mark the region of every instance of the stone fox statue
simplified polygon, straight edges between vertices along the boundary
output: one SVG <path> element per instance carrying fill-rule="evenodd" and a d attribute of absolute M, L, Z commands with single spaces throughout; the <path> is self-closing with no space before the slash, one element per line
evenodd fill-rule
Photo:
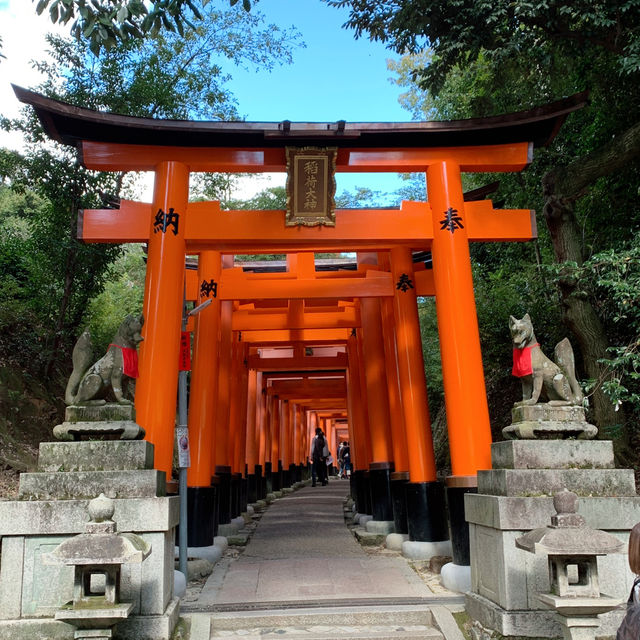
<path fill-rule="evenodd" d="M 552 404 L 582 404 L 583 395 L 575 375 L 575 364 L 573 350 L 567 337 L 556 345 L 554 352 L 556 363 L 549 359 L 542 351 L 536 339 L 529 313 L 520 319 L 510 316 L 509 325 L 513 346 L 513 375 L 521 378 L 522 383 L 523 399 L 518 405 L 532 405 L 537 403 L 541 397 L 546 399 Z"/>
<path fill-rule="evenodd" d="M 85 331 L 78 340 L 72 353 L 73 370 L 67 385 L 65 395 L 65 404 L 70 405 L 104 404 L 111 394 L 119 404 L 132 404 L 131 400 L 125 397 L 122 386 L 138 376 L 136 347 L 142 340 L 141 331 L 143 324 L 142 316 L 135 317 L 129 314 L 121 324 L 105 355 L 92 365 L 93 349 L 89 332 Z"/>

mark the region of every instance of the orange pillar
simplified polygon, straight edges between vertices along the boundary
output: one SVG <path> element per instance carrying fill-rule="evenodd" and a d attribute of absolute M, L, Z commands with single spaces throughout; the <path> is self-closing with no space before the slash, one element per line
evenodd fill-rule
<path fill-rule="evenodd" d="M 384 347 L 389 399 L 390 424 L 391 430 L 394 466 L 395 472 L 402 473 L 408 471 L 409 467 L 405 426 L 401 398 L 400 381 L 398 369 L 398 362 L 393 301 L 387 297 L 380 301 L 382 317 L 382 324 L 384 339 Z"/>
<path fill-rule="evenodd" d="M 146 439 L 154 444 L 154 463 L 156 468 L 166 472 L 167 480 L 171 478 L 177 393 L 179 348 L 184 290 L 184 275 L 186 211 L 189 183 L 189 167 L 179 162 L 163 162 L 156 166 L 152 217 L 150 227 L 143 311 L 145 323 L 143 332 L 145 339 L 141 345 L 140 360 L 140 376 L 137 382 L 135 405 L 137 421 L 146 430 Z"/>
<path fill-rule="evenodd" d="M 358 357 L 358 347 L 356 335 L 352 335 L 347 342 L 348 365 L 347 376 L 347 397 L 351 431 L 350 444 L 350 451 L 353 469 L 364 470 L 368 468 L 369 458 L 365 442 L 366 438 L 366 398 L 360 375 L 360 365 Z"/>
<path fill-rule="evenodd" d="M 272 466 L 272 470 L 274 475 L 273 486 L 274 490 L 281 490 L 281 472 L 282 466 L 281 443 L 281 402 L 278 396 L 273 395 L 272 437 L 271 441 L 272 445 L 272 452 L 271 456 Z"/>
<path fill-rule="evenodd" d="M 218 388 L 215 436 L 214 448 L 212 454 L 214 469 L 218 467 L 225 467 L 229 465 L 228 453 L 230 405 L 230 399 L 231 393 L 230 389 L 232 362 L 232 335 L 231 324 L 233 308 L 233 303 L 225 300 L 221 305 L 221 312 L 219 334 Z"/>
<path fill-rule="evenodd" d="M 408 453 L 408 466 L 411 483 L 436 481 L 435 462 L 428 405 L 421 337 L 414 280 L 412 256 L 408 248 L 400 247 L 391 250 L 393 280 L 397 284 L 394 298 L 396 338 L 398 353 L 398 370 Z"/>
<path fill-rule="evenodd" d="M 371 513 L 375 521 L 394 521 L 391 492 L 390 477 L 393 468 L 393 459 L 390 430 L 389 403 L 384 347 L 379 300 L 374 298 L 360 298 L 363 341 L 363 355 L 369 419 L 369 429 L 372 457 L 369 467 L 369 481 L 371 497 Z"/>
<path fill-rule="evenodd" d="M 213 301 L 195 317 L 195 325 L 191 379 L 189 399 L 189 432 L 191 465 L 187 472 L 188 487 L 210 487 L 212 473 L 211 454 L 214 444 L 213 439 L 216 411 L 218 368 L 218 337 L 220 314 L 220 301 L 211 297 L 212 293 L 205 288 L 201 288 L 197 301 L 199 305 L 209 299 Z M 220 281 L 221 257 L 218 251 L 205 251 L 200 254 L 198 264 L 198 282 Z"/>
<path fill-rule="evenodd" d="M 248 378 L 247 399 L 246 440 L 246 456 L 248 488 L 248 503 L 256 502 L 257 498 L 256 468 L 258 452 L 256 433 L 258 381 L 258 372 L 254 369 L 250 369 Z"/>
<path fill-rule="evenodd" d="M 427 167 L 427 186 L 434 224 L 432 251 L 436 305 L 440 343 L 445 401 L 453 476 L 462 476 L 459 482 L 474 485 L 477 470 L 491 468 L 490 446 L 491 436 L 480 345 L 465 216 L 465 208 L 459 167 L 454 161 L 444 161 Z"/>

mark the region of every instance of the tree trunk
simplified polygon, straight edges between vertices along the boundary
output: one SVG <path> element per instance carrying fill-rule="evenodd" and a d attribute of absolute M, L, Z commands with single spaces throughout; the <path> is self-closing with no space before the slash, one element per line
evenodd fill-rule
<path fill-rule="evenodd" d="M 584 195 L 588 187 L 599 178 L 620 169 L 640 155 L 640 122 L 615 138 L 608 144 L 564 167 L 550 171 L 542 178 L 543 192 L 546 200 L 543 211 L 550 234 L 557 263 L 574 263 L 579 266 L 583 263 L 582 239 L 575 216 L 574 206 L 577 199 Z M 561 272 L 559 287 L 563 309 L 563 320 L 575 335 L 581 351 L 587 376 L 598 381 L 592 397 L 592 405 L 597 425 L 601 428 L 625 423 L 622 411 L 615 412 L 611 402 L 602 391 L 602 383 L 610 377 L 610 373 L 598 360 L 606 357 L 609 344 L 600 319 L 585 292 L 580 289 L 580 283 L 573 268 L 568 264 Z"/>

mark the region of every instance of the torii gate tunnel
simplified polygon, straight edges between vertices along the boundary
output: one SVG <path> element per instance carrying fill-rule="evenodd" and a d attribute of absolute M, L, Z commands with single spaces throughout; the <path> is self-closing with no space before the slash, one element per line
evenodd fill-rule
<path fill-rule="evenodd" d="M 475 490 L 477 470 L 490 468 L 491 438 L 469 252 L 469 242 L 526 241 L 536 237 L 535 217 L 530 210 L 495 210 L 490 200 L 464 201 L 461 173 L 522 171 L 531 161 L 533 146 L 549 143 L 567 115 L 585 104 L 584 93 L 528 112 L 454 122 L 365 123 L 269 123 L 165 121 L 106 114 L 71 106 L 14 86 L 18 98 L 34 107 L 49 137 L 77 148 L 82 164 L 91 170 L 155 172 L 153 204 L 122 200 L 118 210 L 84 210 L 78 220 L 78 236 L 83 242 L 148 243 L 148 257 L 144 299 L 145 324 L 135 402 L 137 419 L 155 448 L 155 466 L 171 477 L 183 299 L 213 302 L 195 319 L 189 413 L 191 465 L 188 471 L 189 546 L 211 545 L 218 523 L 229 522 L 247 503 L 300 479 L 306 473 L 311 437 L 319 425 L 327 435 L 334 457 L 338 441 L 349 440 L 353 464 L 352 491 L 359 511 L 395 525 L 395 530 L 419 541 L 436 542 L 449 538 L 444 506 L 448 498 L 455 563 L 466 564 L 463 494 Z M 336 172 L 425 172 L 428 198 L 426 202 L 403 202 L 399 209 L 336 210 L 334 226 L 286 225 L 284 211 L 222 211 L 218 202 L 188 202 L 190 172 L 286 172 L 288 149 L 334 147 Z M 452 473 L 444 487 L 436 478 L 416 297 L 435 295 Z M 234 254 L 286 254 L 286 268 L 257 272 L 234 265 Z M 322 271 L 313 252 L 356 252 L 356 269 Z M 432 269 L 413 261 L 414 252 L 432 252 Z"/>

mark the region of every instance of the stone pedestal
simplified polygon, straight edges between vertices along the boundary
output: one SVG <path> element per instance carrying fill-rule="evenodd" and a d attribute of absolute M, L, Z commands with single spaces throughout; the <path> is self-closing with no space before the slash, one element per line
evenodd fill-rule
<path fill-rule="evenodd" d="M 565 487 L 579 496 L 578 510 L 590 528 L 606 530 L 628 545 L 629 530 L 640 520 L 640 497 L 636 496 L 633 471 L 615 469 L 612 443 L 608 441 L 578 440 L 531 440 L 502 441 L 492 445 L 492 470 L 478 472 L 478 493 L 465 495 L 465 511 L 469 526 L 471 557 L 471 590 L 466 596 L 466 610 L 475 621 L 473 636 L 482 639 L 500 636 L 554 638 L 563 636 L 563 630 L 554 612 L 545 608 L 537 594 L 549 592 L 549 572 L 547 560 L 516 548 L 515 540 L 530 530 L 546 526 L 554 512 L 552 495 Z M 625 552 L 598 558 L 600 589 L 614 598 L 626 599 L 633 581 Z M 601 615 L 601 636 L 614 635 L 624 612 L 620 610 Z"/>
<path fill-rule="evenodd" d="M 179 498 L 165 496 L 164 473 L 153 470 L 153 444 L 139 440 L 80 440 L 86 435 L 84 426 L 76 441 L 41 443 L 37 472 L 21 475 L 18 501 L 0 501 L 0 537 L 2 544 L 0 571 L 0 639 L 25 640 L 39 637 L 73 640 L 74 628 L 54 618 L 56 611 L 73 597 L 74 576 L 72 567 L 45 565 L 43 555 L 52 551 L 63 541 L 84 531 L 88 501 L 103 493 L 114 500 L 116 520 L 119 532 L 132 532 L 141 536 L 152 548 L 151 555 L 140 564 L 126 564 L 122 566 L 120 599 L 133 605 L 130 617 L 115 627 L 114 638 L 135 638 L 139 640 L 169 640 L 178 618 L 179 603 L 173 596 L 174 562 L 174 531 L 179 519 Z M 122 436 L 123 430 L 119 433 L 108 433 L 108 438 Z M 94 438 L 101 428 L 90 429 Z"/>

